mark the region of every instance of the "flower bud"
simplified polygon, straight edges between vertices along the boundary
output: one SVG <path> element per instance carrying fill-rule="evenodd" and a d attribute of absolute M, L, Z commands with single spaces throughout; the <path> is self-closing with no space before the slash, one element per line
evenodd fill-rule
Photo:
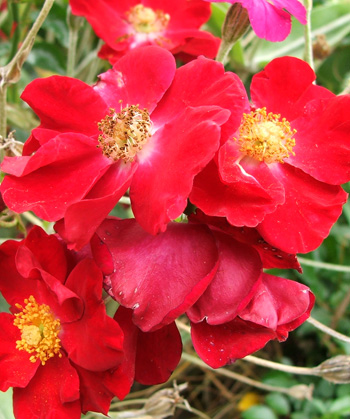
<path fill-rule="evenodd" d="M 306 385 L 300 384 L 302 385 L 295 385 L 289 388 L 288 394 L 292 397 L 293 397 L 300 400 L 305 400 L 303 399 L 311 400 L 314 387 L 311 383 L 311 385 Z"/>
<path fill-rule="evenodd" d="M 182 384 L 178 386 L 175 382 L 174 384 L 174 388 L 168 388 L 160 390 L 150 397 L 148 401 L 145 403 L 144 408 L 145 413 L 149 415 L 155 419 L 162 419 L 174 415 L 175 409 L 178 404 L 183 404 L 190 410 L 188 403 L 180 396 L 180 392 L 187 387 L 187 383 Z"/>
<path fill-rule="evenodd" d="M 248 28 L 250 24 L 248 15 L 248 11 L 239 3 L 234 3 L 229 9 L 226 15 L 225 20 L 222 27 L 222 39 L 227 42 L 234 43 L 241 38 Z"/>
<path fill-rule="evenodd" d="M 338 355 L 327 360 L 320 364 L 318 367 L 314 368 L 318 373 L 318 375 L 327 380 L 331 382 L 339 384 L 343 384 L 350 383 L 350 355 Z"/>

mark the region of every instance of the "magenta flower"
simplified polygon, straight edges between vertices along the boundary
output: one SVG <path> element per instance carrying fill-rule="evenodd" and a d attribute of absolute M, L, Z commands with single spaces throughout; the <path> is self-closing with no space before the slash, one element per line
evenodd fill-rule
<path fill-rule="evenodd" d="M 291 15 L 295 17 L 301 24 L 306 24 L 306 9 L 298 0 L 274 0 L 270 2 L 266 0 L 229 0 L 228 2 L 232 4 L 239 3 L 248 11 L 249 19 L 252 27 L 257 36 L 272 42 L 283 41 L 289 34 L 291 30 Z M 203 0 L 210 2 L 221 2 L 221 0 Z"/>

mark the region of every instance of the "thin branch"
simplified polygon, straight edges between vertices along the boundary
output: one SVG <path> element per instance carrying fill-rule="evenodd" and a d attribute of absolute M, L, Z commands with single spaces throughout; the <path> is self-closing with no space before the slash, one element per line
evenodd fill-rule
<path fill-rule="evenodd" d="M 302 265 L 310 266 L 322 269 L 341 272 L 350 272 L 350 266 L 346 266 L 328 263 L 317 261 L 315 261 L 301 257 L 297 256 L 299 261 Z"/>
<path fill-rule="evenodd" d="M 313 0 L 305 0 L 306 16 L 307 22 L 305 26 L 304 34 L 305 40 L 305 50 L 304 54 L 305 60 L 311 67 L 313 70 L 314 68 L 313 52 L 312 41 L 311 20 L 311 13 L 313 5 Z"/>
<path fill-rule="evenodd" d="M 265 391 L 272 392 L 279 392 L 290 396 L 299 399 L 311 399 L 312 394 L 313 386 L 299 385 L 288 388 L 268 385 L 244 376 L 242 375 L 226 369 L 225 368 L 213 369 L 198 358 L 192 355 L 185 353 L 182 354 L 182 359 L 198 366 L 202 368 L 207 369 L 214 371 L 218 374 L 228 377 Z"/>
<path fill-rule="evenodd" d="M 349 337 L 338 332 L 323 324 L 315 319 L 311 317 L 308 317 L 310 318 L 306 320 L 315 327 L 327 334 L 337 339 L 350 344 L 350 337 Z"/>
<path fill-rule="evenodd" d="M 282 364 L 249 355 L 241 359 L 243 361 L 247 361 L 264 367 L 273 369 L 289 373 L 303 375 L 320 376 L 319 372 L 313 368 L 302 367 L 298 367 L 284 364 Z"/>

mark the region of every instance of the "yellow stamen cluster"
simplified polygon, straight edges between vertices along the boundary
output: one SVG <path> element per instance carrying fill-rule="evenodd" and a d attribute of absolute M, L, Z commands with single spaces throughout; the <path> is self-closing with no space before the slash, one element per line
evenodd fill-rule
<path fill-rule="evenodd" d="M 159 32 L 164 30 L 167 26 L 171 17 L 167 14 L 160 10 L 155 11 L 151 8 L 143 6 L 142 4 L 138 4 L 130 9 L 127 13 L 127 19 L 130 24 L 132 24 L 136 32 L 146 33 Z"/>
<path fill-rule="evenodd" d="M 234 140 L 239 142 L 241 152 L 259 161 L 263 161 L 267 163 L 274 163 L 276 162 L 283 163 L 285 158 L 287 158 L 291 155 L 295 155 L 293 148 L 295 145 L 295 139 L 292 137 L 296 134 L 296 129 L 291 129 L 290 123 L 285 118 L 281 118 L 280 114 L 267 113 L 266 108 L 261 108 L 253 111 L 248 114 L 243 114 L 243 119 L 240 128 L 240 134 L 239 138 Z"/>
<path fill-rule="evenodd" d="M 148 141 L 151 136 L 151 130 L 152 126 L 148 110 L 146 109 L 141 110 L 138 105 L 131 105 L 123 109 L 117 114 L 114 109 L 110 109 L 110 113 L 98 124 L 98 128 L 102 133 L 98 139 L 100 147 L 104 155 L 116 161 L 121 159 L 125 162 L 129 162 L 133 161 L 136 155 Z"/>
<path fill-rule="evenodd" d="M 24 350 L 31 354 L 30 361 L 34 363 L 39 358 L 43 366 L 51 358 L 58 354 L 59 358 L 63 356 L 60 352 L 61 345 L 58 336 L 60 329 L 60 320 L 55 318 L 49 307 L 45 304 L 39 305 L 33 296 L 28 297 L 30 298 L 24 300 L 25 307 L 19 304 L 14 304 L 21 312 L 15 314 L 14 324 L 21 332 L 21 340 L 16 341 L 16 349 L 20 350 Z"/>

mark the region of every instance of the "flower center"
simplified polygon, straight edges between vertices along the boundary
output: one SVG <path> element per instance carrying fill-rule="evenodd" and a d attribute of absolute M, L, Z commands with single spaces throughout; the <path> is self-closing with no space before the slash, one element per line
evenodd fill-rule
<path fill-rule="evenodd" d="M 33 296 L 28 297 L 30 298 L 24 300 L 25 307 L 19 304 L 15 304 L 16 308 L 23 310 L 15 315 L 14 324 L 21 332 L 21 340 L 16 341 L 16 349 L 20 350 L 24 350 L 31 354 L 30 361 L 34 363 L 38 358 L 44 366 L 46 361 L 58 354 L 59 358 L 63 356 L 60 352 L 61 345 L 58 336 L 60 329 L 60 320 L 55 318 L 49 306 L 43 304 L 39 305 Z"/>
<path fill-rule="evenodd" d="M 259 161 L 263 161 L 267 163 L 273 163 L 278 162 L 283 163 L 285 158 L 296 154 L 292 151 L 295 144 L 294 134 L 298 131 L 291 129 L 290 123 L 285 118 L 281 118 L 281 115 L 266 112 L 266 108 L 261 108 L 253 111 L 248 114 L 243 114 L 243 119 L 240 128 L 240 136 L 238 139 L 234 138 L 241 146 L 240 151 L 244 154 L 254 158 Z"/>
<path fill-rule="evenodd" d="M 138 4 L 130 9 L 127 13 L 127 19 L 130 24 L 132 24 L 136 32 L 146 33 L 159 32 L 164 30 L 167 26 L 171 17 L 167 14 L 160 10 L 155 11 L 151 8 L 143 6 L 142 4 Z"/>
<path fill-rule="evenodd" d="M 148 110 L 146 109 L 141 110 L 138 105 L 132 105 L 124 108 L 117 114 L 114 109 L 110 109 L 110 113 L 98 124 L 98 128 L 103 133 L 99 135 L 98 141 L 104 155 L 116 161 L 121 159 L 125 162 L 129 162 L 133 161 L 138 151 L 141 150 L 151 136 L 151 131 L 152 125 Z"/>

